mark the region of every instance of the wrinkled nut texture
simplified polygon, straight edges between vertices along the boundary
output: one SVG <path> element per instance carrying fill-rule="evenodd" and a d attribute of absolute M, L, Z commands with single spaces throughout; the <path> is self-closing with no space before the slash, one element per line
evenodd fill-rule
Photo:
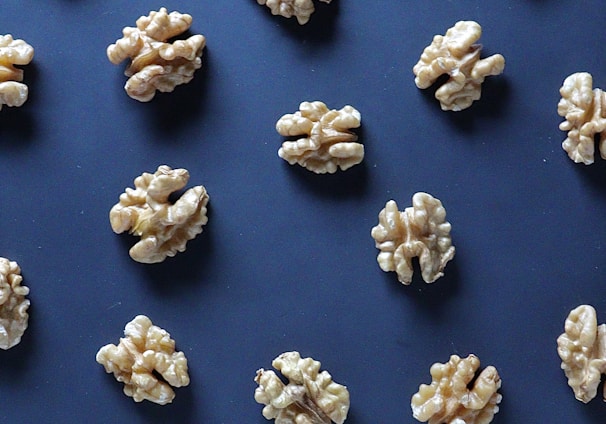
<path fill-rule="evenodd" d="M 414 418 L 419 421 L 431 424 L 486 424 L 491 422 L 494 416 L 499 410 L 498 405 L 503 397 L 497 392 L 501 385 L 501 380 L 497 371 L 493 366 L 488 366 L 476 376 L 478 370 L 480 366 L 480 360 L 472 354 L 463 359 L 456 355 L 451 356 L 449 362 L 444 364 L 436 363 L 431 366 L 430 373 L 432 377 L 432 381 L 430 385 L 421 384 L 417 393 L 412 396 L 411 405 Z"/>
<path fill-rule="evenodd" d="M 11 107 L 17 107 L 22 106 L 28 97 L 28 86 L 20 82 L 23 80 L 23 71 L 13 65 L 28 65 L 32 60 L 34 55 L 34 51 L 33 47 L 22 40 L 18 39 L 14 40 L 11 34 L 0 35 L 0 111 L 3 105 Z"/>
<path fill-rule="evenodd" d="M 484 59 L 480 59 L 481 45 L 474 43 L 480 38 L 482 31 L 481 26 L 475 21 L 459 21 L 451 28 L 447 30 L 445 36 L 437 35 L 433 38 L 432 44 L 425 48 L 418 63 L 413 67 L 413 72 L 416 76 L 415 83 L 419 89 L 429 88 L 441 75 L 450 75 L 449 80 L 436 91 L 435 96 L 440 102 L 442 110 L 460 111 L 470 107 L 473 102 L 481 98 L 481 85 L 487 76 L 498 75 L 503 72 L 505 64 L 504 56 L 496 54 Z"/>
<path fill-rule="evenodd" d="M 606 324 L 597 325 L 596 311 L 591 305 L 581 305 L 570 312 L 565 322 L 565 332 L 557 338 L 557 351 L 562 361 L 561 366 L 568 380 L 568 384 L 573 390 L 576 399 L 586 404 L 596 396 L 602 373 L 606 373 Z M 603 396 L 606 401 L 606 389 Z"/>
<path fill-rule="evenodd" d="M 172 92 L 176 86 L 190 82 L 193 78 L 194 72 L 201 67 L 201 57 L 206 41 L 203 35 L 194 35 L 184 40 L 177 40 L 172 43 L 166 41 L 185 32 L 190 28 L 192 21 L 192 16 L 174 11 L 168 14 L 166 8 L 162 8 L 158 11 L 151 11 L 148 16 L 141 16 L 136 22 L 136 28 L 126 26 L 123 30 L 123 38 L 118 40 L 107 48 L 107 55 L 112 64 L 118 64 L 127 58 L 131 58 L 131 63 L 124 72 L 129 78 L 124 88 L 131 98 L 144 102 L 150 101 L 154 97 L 157 90 L 164 92 Z"/>
<path fill-rule="evenodd" d="M 21 338 L 28 326 L 28 320 L 29 316 L 27 312 L 30 305 L 30 301 L 24 297 L 29 294 L 29 288 L 21 285 L 22 279 L 21 270 L 16 262 L 0 257 L 0 349 L 6 350 L 18 344 L 21 340 Z"/>
<path fill-rule="evenodd" d="M 128 230 L 132 234 L 140 236 L 141 240 L 130 249 L 129 254 L 136 261 L 144 263 L 154 263 L 161 262 L 167 257 L 174 257 L 176 253 L 185 251 L 187 242 L 202 232 L 202 228 L 207 222 L 207 205 L 209 197 L 203 185 L 189 188 L 174 204 L 169 201 L 170 194 L 185 187 L 189 179 L 189 172 L 185 169 L 174 169 L 162 164 L 154 174 L 144 173 L 134 180 L 135 189 L 127 188 L 120 198 L 119 203 L 113 206 L 109 213 L 110 221 L 113 231 L 118 234 Z"/>
<path fill-rule="evenodd" d="M 322 101 L 302 102 L 297 113 L 283 115 L 276 124 L 276 129 L 281 136 L 296 136 L 305 135 L 309 136 L 295 141 L 284 141 L 277 154 L 292 165 L 296 163 L 318 174 L 333 173 L 339 169 L 346 170 L 362 161 L 364 157 L 364 146 L 357 142 L 358 136 L 348 130 L 360 127 L 361 121 L 360 112 L 348 105 L 339 110 L 329 110 Z"/>
<path fill-rule="evenodd" d="M 172 387 L 178 387 L 187 386 L 190 381 L 188 373 L 187 360 L 183 352 L 175 352 L 175 342 L 166 331 L 154 325 L 147 316 L 139 315 L 126 325 L 124 332 L 125 337 L 120 339 L 118 346 L 109 344 L 100 348 L 96 356 L 96 361 L 104 366 L 106 373 L 113 373 L 117 380 L 124 383 L 124 393 L 138 402 L 146 400 L 162 405 L 172 402 L 175 396 Z"/>
<path fill-rule="evenodd" d="M 599 148 L 602 159 L 606 159 L 606 93 L 600 89 L 593 89 L 593 81 L 591 73 L 581 72 L 568 76 L 560 89 L 561 99 L 558 104 L 557 110 L 559 115 L 566 119 L 559 126 L 560 130 L 567 131 L 567 137 L 562 144 L 563 148 L 574 162 L 588 165 L 594 163 L 595 143 L 596 134 L 599 134 Z"/>
<path fill-rule="evenodd" d="M 315 10 L 314 5 L 312 0 L 257 0 L 259 5 L 265 5 L 270 8 L 272 15 L 280 15 L 286 18 L 296 17 L 299 24 L 302 25 L 306 24 Z M 333 0 L 319 0 L 328 4 Z"/>
<path fill-rule="evenodd" d="M 275 419 L 276 423 L 289 424 L 329 424 L 333 422 L 341 424 L 346 420 L 350 404 L 349 393 L 346 387 L 333 381 L 331 375 L 326 371 L 320 371 L 321 363 L 310 358 L 301 358 L 299 352 L 285 352 L 279 356 L 272 362 L 272 366 L 289 380 L 288 384 L 284 384 L 274 371 L 261 369 L 257 371 L 255 382 L 259 385 L 254 394 L 255 399 L 258 403 L 266 405 L 263 409 L 263 415 L 267 420 Z"/>
<path fill-rule="evenodd" d="M 412 257 L 418 257 L 423 279 L 427 283 L 432 283 L 443 275 L 443 271 L 446 265 L 455 255 L 455 248 L 450 237 L 451 224 L 446 221 L 446 212 L 440 201 L 427 193 L 419 192 L 414 194 L 412 200 L 413 206 L 406 208 L 403 212 L 399 211 L 396 202 L 392 200 L 388 201 L 385 207 L 379 214 L 379 224 L 371 229 L 371 234 L 380 252 L 377 258 L 380 267 L 384 272 L 396 271 L 399 281 L 406 285 L 411 284 L 413 272 Z"/>

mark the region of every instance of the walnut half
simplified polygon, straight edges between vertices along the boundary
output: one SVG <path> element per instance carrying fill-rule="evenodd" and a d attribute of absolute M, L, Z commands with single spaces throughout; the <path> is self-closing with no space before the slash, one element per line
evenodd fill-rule
<path fill-rule="evenodd" d="M 498 405 L 503 397 L 497 392 L 501 385 L 501 379 L 496 369 L 492 366 L 488 366 L 476 376 L 481 363 L 475 355 L 471 354 L 466 358 L 461 358 L 456 355 L 452 355 L 447 363 L 434 363 L 429 370 L 433 380 L 430 385 L 420 384 L 418 393 L 414 394 L 411 401 L 411 406 L 414 418 L 419 421 L 431 424 L 489 424 L 499 409 Z"/>
<path fill-rule="evenodd" d="M 158 404 L 164 405 L 173 401 L 175 394 L 171 387 L 178 387 L 187 386 L 190 381 L 188 373 L 187 360 L 183 352 L 175 352 L 175 342 L 165 330 L 153 325 L 150 319 L 143 315 L 138 315 L 125 326 L 124 334 L 125 338 L 121 338 L 118 346 L 111 344 L 103 346 L 96 355 L 96 361 L 104 367 L 107 373 L 113 373 L 117 380 L 124 383 L 124 393 L 133 398 L 137 402 L 148 400 Z"/>
<path fill-rule="evenodd" d="M 412 257 L 418 257 L 423 279 L 427 283 L 432 283 L 443 275 L 443 271 L 446 265 L 455 255 L 455 248 L 452 244 L 450 233 L 452 225 L 446 221 L 446 212 L 440 201 L 427 193 L 419 192 L 414 194 L 412 200 L 413 206 L 406 208 L 403 212 L 399 211 L 396 202 L 392 200 L 388 201 L 385 207 L 379 214 L 379 224 L 371 229 L 371 234 L 380 252 L 377 258 L 379 265 L 383 271 L 396 271 L 399 281 L 406 285 L 411 284 L 413 272 Z"/>
<path fill-rule="evenodd" d="M 21 341 L 21 338 L 28 326 L 28 320 L 29 316 L 27 312 L 30 305 L 30 301 L 24 297 L 29 294 L 29 288 L 21 285 L 22 279 L 21 270 L 16 262 L 0 257 L 0 349 L 6 350 L 15 346 Z"/>
<path fill-rule="evenodd" d="M 266 5 L 271 11 L 272 15 L 280 15 L 286 18 L 296 17 L 299 24 L 303 25 L 307 23 L 314 12 L 315 8 L 312 0 L 257 0 L 258 5 Z M 333 0 L 319 0 L 328 4 Z"/>
<path fill-rule="evenodd" d="M 19 39 L 13 39 L 12 35 L 9 34 L 5 35 L 0 35 L 0 111 L 3 105 L 11 107 L 17 107 L 22 106 L 28 97 L 28 86 L 22 83 L 23 79 L 23 70 L 14 67 L 14 65 L 28 65 L 32 60 L 34 55 L 34 51 L 33 47 L 24 41 Z"/>
<path fill-rule="evenodd" d="M 565 321 L 565 332 L 557 338 L 557 351 L 562 361 L 561 366 L 568 380 L 568 385 L 572 388 L 577 400 L 586 403 L 595 398 L 602 374 L 606 373 L 606 324 L 597 325 L 596 311 L 591 305 L 581 305 L 571 311 Z M 606 402 L 606 388 L 603 398 Z"/>
<path fill-rule="evenodd" d="M 255 391 L 254 397 L 258 403 L 266 405 L 263 409 L 263 415 L 267 420 L 274 419 L 276 423 L 289 424 L 329 424 L 333 422 L 341 424 L 346 420 L 350 404 L 349 393 L 346 387 L 333 381 L 331 375 L 326 371 L 320 371 L 321 363 L 310 358 L 301 358 L 299 352 L 294 351 L 283 353 L 272 362 L 272 366 L 289 380 L 288 384 L 284 384 L 274 371 L 261 369 L 257 371 L 255 381 L 259 386 Z"/>

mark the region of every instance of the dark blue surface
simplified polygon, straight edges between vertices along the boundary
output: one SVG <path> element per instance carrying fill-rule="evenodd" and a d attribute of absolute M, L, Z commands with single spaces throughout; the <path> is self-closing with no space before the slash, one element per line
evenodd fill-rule
<path fill-rule="evenodd" d="M 484 365 L 494 365 L 501 374 L 503 401 L 493 423 L 603 423 L 606 410 L 599 398 L 587 405 L 576 401 L 561 370 L 555 344 L 569 310 L 584 302 L 595 306 L 600 322 L 606 322 L 606 162 L 598 158 L 592 167 L 572 163 L 559 145 L 566 135 L 558 129 L 558 90 L 565 77 L 578 70 L 593 73 L 595 86 L 606 88 L 604 1 L 543 0 L 511 1 L 345 1 L 321 4 L 306 26 L 273 15 L 254 1 L 171 1 L 1 0 L 0 33 L 24 39 L 36 48 L 33 64 L 23 68 L 31 97 L 22 108 L 0 110 L 0 255 L 18 262 L 31 292 L 30 325 L 20 345 L 0 354 L 0 422 L 263 423 L 262 406 L 253 401 L 255 371 L 284 351 L 297 350 L 320 361 L 337 382 L 347 385 L 352 398 L 348 424 L 413 423 L 409 402 L 421 383 L 429 383 L 430 364 L 447 361 L 450 355 L 476 353 Z M 137 264 L 127 256 L 132 237 L 112 234 L 107 212 L 137 175 L 163 164 L 190 169 L 190 185 L 204 184 L 210 194 L 209 223 L 187 251 L 158 265 Z M 162 6 L 193 15 L 192 31 L 208 37 L 202 66 L 192 82 L 143 105 L 125 95 L 123 69 L 108 62 L 104 50 L 141 16 Z M 370 231 L 386 201 L 393 198 L 404 209 L 416 191 L 427 191 L 444 202 L 457 254 L 437 283 L 425 286 L 418 272 L 408 288 L 379 269 Z M 95 352 L 104 344 L 117 343 L 125 324 L 139 313 L 169 331 L 189 360 L 191 386 L 179 389 L 173 405 L 137 404 L 122 394 L 122 387 L 95 362 Z M 487 79 L 481 100 L 460 114 L 442 112 L 431 91 L 417 90 L 411 69 L 430 40 L 463 18 L 483 25 L 484 56 L 499 52 L 507 59 L 504 75 Z M 305 100 L 321 100 L 334 109 L 350 103 L 362 113 L 361 140 L 367 149 L 364 163 L 340 174 L 319 176 L 288 164 L 276 155 L 283 139 L 274 130 L 276 120 Z"/>

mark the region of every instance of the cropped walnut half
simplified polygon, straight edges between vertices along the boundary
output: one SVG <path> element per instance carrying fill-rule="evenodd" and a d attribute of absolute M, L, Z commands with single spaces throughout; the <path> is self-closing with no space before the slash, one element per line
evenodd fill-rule
<path fill-rule="evenodd" d="M 429 88 L 441 75 L 450 75 L 449 80 L 436 91 L 435 96 L 440 102 L 442 110 L 460 111 L 470 107 L 473 102 L 481 98 L 481 85 L 487 76 L 498 75 L 503 72 L 505 64 L 504 56 L 496 54 L 484 59 L 480 59 L 481 44 L 473 44 L 480 38 L 482 31 L 481 26 L 475 21 L 459 21 L 451 28 L 447 30 L 445 36 L 437 35 L 433 38 L 432 44 L 425 48 L 418 63 L 413 67 L 413 72 L 416 76 L 415 83 L 419 89 Z"/>
<path fill-rule="evenodd" d="M 560 130 L 567 131 L 567 137 L 562 144 L 563 149 L 567 152 L 570 159 L 577 163 L 581 162 L 587 165 L 594 163 L 595 137 L 599 133 L 599 148 L 602 159 L 606 159 L 606 93 L 600 89 L 593 89 L 593 82 L 592 75 L 585 72 L 571 74 L 564 81 L 560 89 L 561 99 L 558 104 L 558 114 L 566 119 L 559 126 Z"/>
<path fill-rule="evenodd" d="M 171 193 L 183 189 L 189 180 L 189 172 L 185 169 L 174 169 L 162 164 L 154 174 L 144 173 L 134 180 L 135 189 L 127 188 L 120 196 L 119 203 L 113 206 L 109 214 L 110 221 L 113 231 L 118 234 L 128 230 L 132 234 L 140 236 L 141 240 L 132 247 L 129 252 L 133 260 L 144 263 L 154 263 L 161 262 L 167 257 L 172 257 L 178 252 L 185 251 L 187 242 L 202 232 L 202 228 L 207 222 L 207 205 L 209 197 L 204 186 L 196 186 L 189 189 L 177 200 L 173 204 L 168 200 Z"/>
<path fill-rule="evenodd" d="M 117 380 L 124 383 L 124 393 L 138 402 L 146 400 L 162 405 L 172 402 L 175 396 L 172 387 L 180 387 L 187 386 L 190 381 L 188 373 L 187 360 L 183 352 L 175 352 L 175 342 L 165 330 L 153 325 L 150 319 L 143 315 L 138 315 L 130 322 L 126 324 L 124 332 L 125 337 L 120 339 L 118 346 L 111 344 L 101 347 L 96 356 L 96 361 L 104 366 L 106 373 L 113 373 Z"/>
<path fill-rule="evenodd" d="M 28 86 L 22 83 L 23 79 L 23 71 L 14 67 L 14 65 L 28 65 L 32 60 L 34 55 L 34 51 L 33 47 L 22 40 L 18 39 L 14 40 L 11 34 L 0 35 L 0 111 L 3 105 L 11 107 L 17 107 L 22 106 L 28 97 Z"/>
<path fill-rule="evenodd" d="M 320 371 L 321 363 L 310 358 L 301 358 L 300 353 L 295 351 L 284 353 L 277 357 L 271 365 L 290 381 L 285 385 L 273 370 L 259 369 L 254 380 L 259 386 L 255 391 L 254 398 L 258 403 L 266 405 L 263 409 L 263 415 L 267 420 L 275 419 L 275 423 L 290 424 L 329 424 L 333 422 L 341 424 L 346 420 L 350 404 L 349 393 L 346 387 L 334 382 L 330 374 L 326 371 Z"/>
<path fill-rule="evenodd" d="M 581 305 L 571 311 L 565 321 L 565 332 L 557 338 L 557 351 L 562 361 L 561 366 L 568 380 L 568 384 L 573 390 L 576 400 L 586 403 L 595 398 L 602 374 L 606 373 L 606 324 L 597 325 L 596 311 L 591 305 Z M 606 387 L 603 398 L 606 402 Z"/>
<path fill-rule="evenodd" d="M 399 281 L 406 285 L 411 284 L 413 272 L 412 257 L 418 257 L 423 279 L 427 283 L 432 283 L 443 275 L 443 271 L 446 265 L 455 255 L 455 248 L 452 244 L 450 233 L 452 225 L 446 221 L 446 212 L 440 201 L 427 193 L 419 192 L 412 197 L 413 206 L 406 208 L 403 212 L 399 211 L 396 202 L 392 200 L 388 201 L 385 207 L 379 214 L 379 224 L 371 229 L 371 234 L 380 252 L 377 258 L 379 265 L 383 271 L 396 271 Z"/>
<path fill-rule="evenodd" d="M 270 8 L 273 15 L 280 15 L 286 18 L 296 17 L 299 24 L 302 25 L 306 24 L 309 20 L 311 15 L 315 10 L 313 0 L 257 0 L 259 5 L 265 5 Z M 319 0 L 328 4 L 333 0 Z"/>
<path fill-rule="evenodd" d="M 498 406 L 503 396 L 497 392 L 501 385 L 501 380 L 497 371 L 493 366 L 489 366 L 476 375 L 480 365 L 480 360 L 473 354 L 463 359 L 456 355 L 452 355 L 448 363 L 434 363 L 429 370 L 433 380 L 430 385 L 421 384 L 417 393 L 412 396 L 411 405 L 414 418 L 419 421 L 431 424 L 487 424 L 492 422 L 494 416 L 499 410 Z"/>
<path fill-rule="evenodd" d="M 30 301 L 24 297 L 29 294 L 29 288 L 21 285 L 22 279 L 21 270 L 16 262 L 0 257 L 0 349 L 6 350 L 17 345 L 28 326 L 28 320 L 29 316 L 27 311 L 30 305 Z"/>
<path fill-rule="evenodd" d="M 151 11 L 148 16 L 141 16 L 136 22 L 136 28 L 126 26 L 123 30 L 123 38 L 118 40 L 107 48 L 107 55 L 112 64 L 118 64 L 129 57 L 132 61 L 125 71 L 125 75 L 129 78 L 124 88 L 131 98 L 144 102 L 150 101 L 154 97 L 157 90 L 164 92 L 172 92 L 176 86 L 190 82 L 193 78 L 194 72 L 201 67 L 201 58 L 206 40 L 203 35 L 193 35 L 184 40 L 177 40 L 171 43 L 167 41 L 185 32 L 190 28 L 192 21 L 192 16 L 174 11 L 168 14 L 166 8 L 162 8 L 158 11 Z"/>
<path fill-rule="evenodd" d="M 294 141 L 285 141 L 277 154 L 292 165 L 296 163 L 318 174 L 333 173 L 339 169 L 346 170 L 362 161 L 364 157 L 364 146 L 357 142 L 358 136 L 348 130 L 360 127 L 361 121 L 360 112 L 348 105 L 339 110 L 329 110 L 322 101 L 302 102 L 297 113 L 283 115 L 276 124 L 276 129 L 281 136 L 300 136 L 304 134 L 308 136 Z"/>

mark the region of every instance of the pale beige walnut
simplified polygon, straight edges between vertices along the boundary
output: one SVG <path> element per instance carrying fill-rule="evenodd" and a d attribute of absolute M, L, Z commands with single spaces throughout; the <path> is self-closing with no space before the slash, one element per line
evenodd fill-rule
<path fill-rule="evenodd" d="M 168 197 L 174 192 L 183 189 L 189 180 L 189 172 L 185 169 L 174 169 L 162 164 L 154 174 L 144 173 L 134 180 L 135 189 L 127 188 L 120 196 L 119 202 L 110 209 L 109 217 L 113 231 L 118 234 L 128 230 L 132 234 L 140 236 L 141 240 L 130 249 L 130 256 L 136 261 L 144 263 L 156 263 L 185 250 L 187 242 L 202 232 L 202 228 L 207 222 L 207 205 L 209 197 L 204 186 L 195 186 L 186 191 L 172 204 Z"/>
<path fill-rule="evenodd" d="M 270 8 L 272 15 L 280 15 L 286 18 L 296 17 L 299 24 L 302 25 L 306 24 L 315 10 L 314 5 L 312 0 L 257 0 L 259 5 L 265 5 Z M 333 0 L 319 0 L 328 4 Z"/>
<path fill-rule="evenodd" d="M 138 315 L 130 322 L 126 324 L 124 332 L 125 337 L 121 338 L 118 345 L 109 344 L 100 348 L 96 355 L 96 361 L 104 366 L 106 373 L 113 373 L 117 380 L 124 383 L 124 393 L 138 402 L 146 400 L 162 405 L 172 402 L 175 396 L 173 388 L 187 386 L 190 381 L 188 370 L 187 360 L 183 352 L 175 352 L 175 342 L 165 330 L 153 325 L 150 319 L 144 315 Z"/>
<path fill-rule="evenodd" d="M 451 224 L 446 221 L 446 212 L 441 201 L 426 193 L 418 192 L 413 195 L 412 201 L 413 205 L 400 212 L 394 200 L 387 201 L 385 208 L 379 213 L 379 224 L 371 229 L 371 235 L 376 242 L 376 246 L 380 251 L 377 258 L 379 265 L 384 272 L 396 271 L 399 281 L 406 285 L 412 282 L 413 271 L 412 258 L 418 257 L 423 279 L 428 283 L 432 283 L 443 275 L 443 271 L 446 265 L 455 255 L 455 248 L 450 237 Z"/>
<path fill-rule="evenodd" d="M 482 31 L 481 26 L 475 21 L 459 21 L 451 28 L 447 30 L 445 36 L 437 35 L 433 38 L 432 44 L 425 48 L 418 63 L 413 67 L 413 72 L 416 76 L 415 83 L 419 89 L 429 88 L 441 75 L 447 75 L 451 78 L 435 92 L 435 96 L 440 102 L 442 110 L 460 111 L 470 107 L 473 102 L 481 98 L 481 85 L 487 76 L 498 75 L 503 72 L 505 64 L 504 56 L 496 54 L 484 59 L 480 59 L 481 44 L 473 44 L 480 38 Z"/>
<path fill-rule="evenodd" d="M 158 11 L 151 11 L 148 16 L 141 16 L 136 22 L 136 28 L 126 26 L 123 30 L 123 38 L 118 40 L 107 48 L 107 55 L 112 64 L 118 64 L 127 58 L 131 58 L 131 63 L 124 72 L 129 78 L 124 88 L 131 98 L 144 102 L 150 101 L 154 97 L 157 90 L 164 92 L 172 92 L 176 86 L 190 82 L 193 78 L 195 71 L 201 67 L 201 57 L 206 41 L 203 35 L 193 35 L 184 40 L 177 40 L 171 43 L 167 41 L 185 32 L 190 28 L 192 21 L 192 16 L 174 11 L 168 14 L 166 8 L 162 8 Z"/>
<path fill-rule="evenodd" d="M 290 381 L 285 385 L 273 370 L 258 369 L 255 379 L 258 385 L 254 395 L 255 399 L 258 403 L 266 405 L 262 412 L 264 417 L 269 420 L 274 419 L 276 423 L 287 424 L 329 424 L 333 422 L 341 424 L 346 420 L 350 404 L 349 393 L 346 387 L 333 381 L 331 375 L 325 370 L 320 372 L 321 363 L 310 358 L 301 358 L 299 352 L 294 351 L 281 354 L 272 362 L 272 366 Z"/>
<path fill-rule="evenodd" d="M 576 399 L 586 404 L 596 396 L 602 373 L 606 373 L 606 323 L 598 326 L 595 308 L 589 305 L 581 305 L 571 311 L 565 321 L 565 332 L 557 338 L 557 351 L 562 361 L 561 366 L 568 380 L 568 384 L 573 390 Z M 606 389 L 603 397 L 606 402 Z"/>
<path fill-rule="evenodd" d="M 27 311 L 30 305 L 30 301 L 24 297 L 29 294 L 29 288 L 21 285 L 22 281 L 21 270 L 16 262 L 0 257 L 0 349 L 6 350 L 20 343 L 21 338 L 28 326 L 28 320 L 29 316 Z"/>
<path fill-rule="evenodd" d="M 419 421 L 431 424 L 489 424 L 499 409 L 498 405 L 503 397 L 497 392 L 501 385 L 501 380 L 497 371 L 493 366 L 488 366 L 477 375 L 480 364 L 479 359 L 471 353 L 467 358 L 461 358 L 456 355 L 452 355 L 447 363 L 436 363 L 431 366 L 430 371 L 432 381 L 430 385 L 421 384 L 417 393 L 412 396 L 411 405 L 414 418 Z"/>
<path fill-rule="evenodd" d="M 0 35 L 0 111 L 3 105 L 11 107 L 18 107 L 23 105 L 28 97 L 28 86 L 22 83 L 23 79 L 23 70 L 17 68 L 13 65 L 28 65 L 32 60 L 34 55 L 34 51 L 33 47 L 24 41 L 19 39 L 15 39 L 9 34 L 5 35 Z"/>
<path fill-rule="evenodd" d="M 602 159 L 606 159 L 606 93 L 600 89 L 593 89 L 593 80 L 591 74 L 584 72 L 572 74 L 565 79 L 560 89 L 561 99 L 558 104 L 558 114 L 566 119 L 559 126 L 560 130 L 567 131 L 567 137 L 562 144 L 563 148 L 574 162 L 588 165 L 594 163 L 595 141 L 596 135 L 599 135 L 599 148 Z"/>
<path fill-rule="evenodd" d="M 362 161 L 364 157 L 364 146 L 357 142 L 358 136 L 348 130 L 360 127 L 361 121 L 360 112 L 348 105 L 339 110 L 329 110 L 323 102 L 316 101 L 301 103 L 297 112 L 293 114 L 286 114 L 279 119 L 276 125 L 276 130 L 283 136 L 309 136 L 293 141 L 284 141 L 277 154 L 292 165 L 296 163 L 318 174 L 333 173 L 339 169 L 346 170 Z"/>

